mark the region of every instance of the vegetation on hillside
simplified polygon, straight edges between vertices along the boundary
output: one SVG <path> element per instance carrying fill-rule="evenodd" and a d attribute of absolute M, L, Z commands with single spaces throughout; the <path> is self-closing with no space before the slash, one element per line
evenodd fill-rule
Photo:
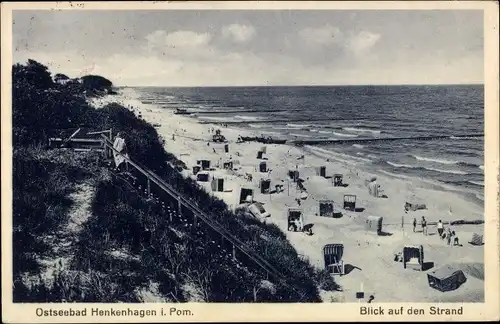
<path fill-rule="evenodd" d="M 183 178 L 179 171 L 187 167 L 173 155 L 165 151 L 155 128 L 135 116 L 130 110 L 114 103 L 97 110 L 89 106 L 84 95 L 112 88 L 112 83 L 105 78 L 92 76 L 81 84 L 70 83 L 60 84 L 54 83 L 47 68 L 31 59 L 26 65 L 13 65 L 14 214 L 14 301 L 36 301 L 141 302 L 139 291 L 158 283 L 158 292 L 163 299 L 174 301 L 201 300 L 214 302 L 263 301 L 319 301 L 318 288 L 332 290 L 338 287 L 325 271 L 319 271 L 301 259 L 277 226 L 258 222 L 241 211 L 231 212 L 224 202 L 208 194 L 194 181 Z M 192 230 L 180 221 L 170 221 L 160 201 L 170 204 L 169 197 L 158 195 L 158 201 L 145 198 L 129 180 L 112 174 L 104 166 L 96 153 L 78 153 L 62 150 L 49 151 L 43 148 L 53 129 L 75 128 L 89 124 L 96 130 L 111 129 L 125 133 L 130 156 L 136 161 L 154 171 L 180 192 L 188 197 L 215 220 L 249 246 L 285 275 L 296 291 L 277 283 L 249 263 L 234 262 L 217 242 L 217 235 L 202 227 Z M 77 244 L 69 268 L 56 274 L 52 285 L 41 280 L 28 283 L 23 279 L 28 274 L 35 276 L 44 270 L 39 258 L 53 253 L 43 238 L 57 231 L 67 222 L 70 201 L 68 197 L 77 182 L 90 180 L 97 188 L 92 202 L 91 215 L 76 239 Z"/>

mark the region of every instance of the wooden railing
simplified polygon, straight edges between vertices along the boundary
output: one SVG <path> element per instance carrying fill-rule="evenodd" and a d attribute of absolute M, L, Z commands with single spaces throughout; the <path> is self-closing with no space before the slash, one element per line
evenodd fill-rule
<path fill-rule="evenodd" d="M 232 247 L 232 256 L 236 260 L 236 249 L 245 255 L 263 270 L 266 274 L 271 276 L 276 279 L 278 283 L 290 289 L 299 295 L 300 301 L 305 297 L 297 289 L 287 282 L 285 276 L 257 253 L 250 248 L 243 242 L 229 232 L 215 220 L 215 216 L 203 211 L 193 202 L 187 199 L 173 187 L 162 179 L 152 171 L 145 167 L 140 165 L 118 151 L 113 147 L 113 143 L 102 133 L 104 145 L 116 153 L 121 155 L 129 165 L 136 169 L 140 173 L 145 176 L 147 183 L 146 191 L 148 196 L 151 194 L 151 181 L 155 184 L 172 198 L 172 200 L 176 200 L 178 205 L 178 211 L 182 216 L 182 208 L 184 207 L 192 213 L 193 217 L 193 226 L 196 226 L 198 220 L 200 220 L 206 225 L 219 234 L 224 239 L 231 243 Z"/>

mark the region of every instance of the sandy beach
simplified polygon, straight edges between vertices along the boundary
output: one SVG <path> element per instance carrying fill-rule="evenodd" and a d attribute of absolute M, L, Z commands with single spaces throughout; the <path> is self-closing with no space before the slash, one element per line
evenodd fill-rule
<path fill-rule="evenodd" d="M 266 221 L 277 224 L 286 235 L 297 251 L 317 267 L 323 268 L 323 248 L 326 244 L 339 243 L 344 245 L 343 261 L 346 265 L 346 275 L 334 277 L 344 291 L 322 295 L 325 301 L 356 302 L 356 292 L 363 291 L 366 297 L 373 294 L 375 302 L 480 302 L 484 301 L 484 282 L 481 278 L 484 256 L 484 247 L 469 245 L 473 233 L 483 234 L 484 225 L 452 225 L 462 246 L 449 246 L 437 234 L 437 227 L 433 224 L 439 220 L 445 222 L 459 220 L 484 220 L 482 205 L 467 200 L 453 192 L 441 189 L 419 180 L 371 172 L 361 164 L 347 162 L 340 157 L 323 156 L 316 151 L 314 155 L 307 146 L 301 148 L 288 145 L 269 145 L 253 142 L 236 143 L 238 136 L 261 136 L 259 132 L 208 124 L 201 124 L 189 117 L 174 114 L 174 111 L 150 104 L 142 104 L 132 89 L 122 89 L 122 94 L 97 100 L 93 104 L 98 107 L 110 102 L 117 102 L 131 109 L 154 126 L 165 142 L 165 149 L 186 163 L 190 170 L 183 171 L 186 177 L 192 176 L 192 168 L 200 158 L 210 160 L 216 171 L 210 171 L 211 176 L 223 178 L 225 191 L 212 193 L 234 208 L 238 206 L 240 187 L 253 188 L 254 200 L 264 203 L 264 208 L 272 214 Z M 463 270 L 468 280 L 456 290 L 443 293 L 428 286 L 427 274 L 441 266 L 450 264 Z M 394 254 L 403 250 L 404 245 L 422 245 L 424 249 L 424 258 L 431 266 L 427 271 L 416 271 L 403 268 L 403 263 L 394 261 Z M 305 224 L 314 223 L 312 236 L 287 230 L 287 207 L 303 208 Z M 295 183 L 288 179 L 288 170 L 298 170 L 309 195 L 298 207 L 296 199 L 300 194 Z M 334 200 L 335 210 L 342 213 L 342 218 L 329 218 L 317 216 L 320 200 Z M 364 221 L 367 216 L 383 216 L 383 236 L 365 230 Z M 327 177 L 337 173 L 343 174 L 343 182 L 349 185 L 345 187 L 333 187 L 332 179 L 316 176 L 315 167 L 325 166 Z M 387 198 L 378 198 L 370 195 L 364 181 L 374 176 Z M 270 178 L 272 189 L 276 185 L 284 185 L 281 193 L 260 194 L 259 182 L 262 177 Z M 343 198 L 345 194 L 357 195 L 356 206 L 364 210 L 360 212 L 347 211 L 343 209 Z M 225 153 L 224 144 L 211 142 L 212 128 L 219 129 L 229 142 L 229 152 Z M 265 160 L 270 171 L 265 173 L 258 172 L 257 152 L 266 145 Z M 404 212 L 404 203 L 425 204 L 428 209 Z M 427 237 L 421 232 L 420 221 L 423 215 L 430 224 Z M 222 162 L 231 159 L 234 163 L 234 170 L 223 170 Z M 412 223 L 415 217 L 419 224 L 414 233 Z M 200 183 L 211 193 L 210 182 Z M 252 174 L 252 183 L 245 179 L 245 173 Z"/>

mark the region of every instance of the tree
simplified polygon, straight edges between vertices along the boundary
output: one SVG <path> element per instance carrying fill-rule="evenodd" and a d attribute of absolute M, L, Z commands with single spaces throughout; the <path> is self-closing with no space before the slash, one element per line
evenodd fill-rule
<path fill-rule="evenodd" d="M 111 81 L 101 76 L 95 75 L 86 75 L 81 78 L 83 86 L 86 90 L 90 90 L 91 91 L 96 90 L 105 91 L 109 91 L 113 85 Z"/>
<path fill-rule="evenodd" d="M 26 65 L 16 64 L 13 67 L 12 75 L 13 77 L 13 82 L 25 82 L 39 89 L 47 89 L 51 88 L 54 84 L 51 75 L 46 66 L 36 61 L 29 59 Z"/>
<path fill-rule="evenodd" d="M 65 81 L 70 79 L 67 75 L 58 73 L 54 77 L 54 81 L 56 82 Z"/>

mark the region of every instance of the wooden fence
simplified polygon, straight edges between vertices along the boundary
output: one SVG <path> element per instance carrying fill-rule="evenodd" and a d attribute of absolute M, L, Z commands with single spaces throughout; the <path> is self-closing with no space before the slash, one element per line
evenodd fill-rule
<path fill-rule="evenodd" d="M 199 209 L 195 203 L 187 199 L 180 193 L 156 174 L 147 168 L 140 165 L 124 155 L 122 155 L 128 163 L 132 167 L 145 177 L 147 185 L 145 190 L 149 197 L 151 193 L 151 183 L 153 183 L 170 197 L 172 200 L 177 202 L 177 209 L 179 214 L 183 215 L 183 209 L 187 210 L 192 215 L 193 227 L 200 221 L 217 233 L 221 236 L 221 241 L 225 240 L 231 244 L 232 250 L 232 257 L 236 260 L 236 250 L 242 253 L 257 265 L 268 275 L 276 279 L 278 283 L 290 289 L 299 295 L 301 301 L 304 296 L 295 288 L 290 284 L 288 284 L 285 276 L 257 253 L 247 246 L 246 244 L 230 233 L 221 225 L 215 221 L 215 216 L 209 214 Z M 110 139 L 102 134 L 104 146 L 116 153 L 122 154 L 114 148 Z"/>

